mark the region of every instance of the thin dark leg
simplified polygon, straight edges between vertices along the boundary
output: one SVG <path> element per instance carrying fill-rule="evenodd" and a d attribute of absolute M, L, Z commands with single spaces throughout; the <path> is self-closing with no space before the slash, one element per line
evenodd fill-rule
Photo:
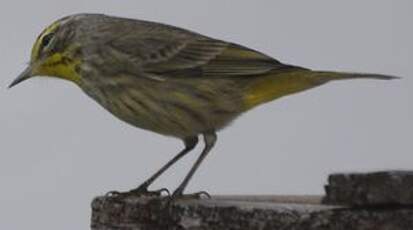
<path fill-rule="evenodd" d="M 137 188 L 130 191 L 130 192 L 137 193 L 143 193 L 148 192 L 148 187 L 160 176 L 175 163 L 184 156 L 192 150 L 194 149 L 198 142 L 198 137 L 192 137 L 184 139 L 185 148 L 180 152 L 172 159 L 159 170 L 143 183 Z"/>
<path fill-rule="evenodd" d="M 174 192 L 171 198 L 175 198 L 183 195 L 183 193 L 188 183 L 193 176 L 195 172 L 198 168 L 207 155 L 213 147 L 217 139 L 215 132 L 211 132 L 209 133 L 205 133 L 203 134 L 205 143 L 205 147 L 202 152 L 201 154 L 189 172 L 186 176 L 183 181 L 179 186 Z"/>

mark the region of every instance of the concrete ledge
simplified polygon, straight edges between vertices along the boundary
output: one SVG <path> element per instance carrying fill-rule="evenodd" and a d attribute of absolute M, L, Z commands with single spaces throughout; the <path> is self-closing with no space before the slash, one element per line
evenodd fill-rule
<path fill-rule="evenodd" d="M 242 200 L 237 197 L 225 199 L 221 198 L 206 200 L 193 200 L 179 201 L 168 210 L 162 198 L 152 197 L 131 198 L 120 200 L 104 197 L 98 197 L 92 203 L 92 230 L 163 230 L 168 229 L 175 230 L 202 230 L 206 229 L 213 230 L 268 230 L 272 229 L 295 230 L 391 230 L 400 230 L 413 229 L 413 207 L 352 208 L 308 203 L 294 203 L 291 199 L 286 203 L 278 203 L 284 197 L 275 197 L 267 201 L 259 196 L 256 201 Z"/>
<path fill-rule="evenodd" d="M 388 171 L 386 172 L 360 173 L 351 173 L 345 174 L 343 173 L 330 175 L 328 180 L 329 184 L 325 187 L 326 191 L 326 196 L 323 203 L 330 204 L 337 204 L 353 206 L 367 206 L 400 205 L 413 205 L 413 172 L 409 171 Z"/>
<path fill-rule="evenodd" d="M 180 200 L 170 206 L 166 206 L 168 200 L 163 197 L 96 197 L 92 203 L 92 230 L 251 230 L 391 230 L 404 230 L 413 229 L 412 180 L 413 173 L 397 171 L 361 174 L 334 174 L 329 177 L 329 183 L 326 187 L 327 193 L 326 197 L 318 196 L 215 196 L 210 199 L 196 199 Z"/>

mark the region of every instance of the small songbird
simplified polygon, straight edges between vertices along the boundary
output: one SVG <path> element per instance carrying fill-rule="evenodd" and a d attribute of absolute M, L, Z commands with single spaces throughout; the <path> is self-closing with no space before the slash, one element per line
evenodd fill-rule
<path fill-rule="evenodd" d="M 203 136 L 205 144 L 203 151 L 179 186 L 172 195 L 173 199 L 182 196 L 185 188 L 199 166 L 213 147 L 217 139 L 216 132 L 225 127 L 241 114 L 261 104 L 335 80 L 366 78 L 388 80 L 397 77 L 383 75 L 324 71 L 316 71 L 293 65 L 285 64 L 265 54 L 237 44 L 208 37 L 191 31 L 160 23 L 116 17 L 99 14 L 77 14 L 62 18 L 49 26 L 39 35 L 33 46 L 30 63 L 26 70 L 11 83 L 10 87 L 34 76 L 49 76 L 68 80 L 75 83 L 88 95 L 116 117 L 134 126 L 161 134 L 178 138 L 184 142 L 185 148 L 139 187 L 128 192 L 128 194 L 140 194 L 149 193 L 148 188 L 160 175 L 197 145 L 199 136 Z"/>

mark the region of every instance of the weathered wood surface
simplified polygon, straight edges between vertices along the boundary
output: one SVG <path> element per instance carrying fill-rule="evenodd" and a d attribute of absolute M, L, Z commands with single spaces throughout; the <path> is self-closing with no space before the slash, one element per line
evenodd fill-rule
<path fill-rule="evenodd" d="M 385 172 L 369 174 L 351 174 L 343 179 L 342 175 L 335 174 L 330 177 L 326 197 L 318 196 L 215 196 L 210 199 L 198 199 L 178 200 L 172 205 L 168 206 L 166 197 L 126 197 L 122 198 L 110 197 L 96 197 L 92 204 L 92 230 L 99 230 L 408 230 L 413 229 L 413 206 L 410 199 L 413 189 L 406 184 L 411 182 L 409 178 L 410 172 Z M 362 181 L 356 179 L 357 183 L 350 183 L 348 178 L 360 178 L 359 176 L 365 177 Z M 365 199 L 366 194 L 370 196 L 379 194 L 380 199 Z M 341 206 L 323 204 L 322 200 L 326 202 L 341 203 Z M 353 202 L 361 195 L 363 202 Z M 361 188 L 369 188 L 364 192 L 360 193 Z M 395 194 L 402 197 L 395 199 Z M 400 188 L 408 190 L 401 192 Z M 365 179 L 370 178 L 373 182 Z"/>

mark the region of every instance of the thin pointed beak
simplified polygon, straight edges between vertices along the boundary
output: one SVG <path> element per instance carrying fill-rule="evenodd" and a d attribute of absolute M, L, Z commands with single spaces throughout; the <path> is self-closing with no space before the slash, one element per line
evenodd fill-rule
<path fill-rule="evenodd" d="M 32 68 L 33 67 L 29 66 L 10 84 L 8 88 L 9 88 L 9 89 L 18 84 L 32 77 L 33 76 L 32 72 Z"/>

